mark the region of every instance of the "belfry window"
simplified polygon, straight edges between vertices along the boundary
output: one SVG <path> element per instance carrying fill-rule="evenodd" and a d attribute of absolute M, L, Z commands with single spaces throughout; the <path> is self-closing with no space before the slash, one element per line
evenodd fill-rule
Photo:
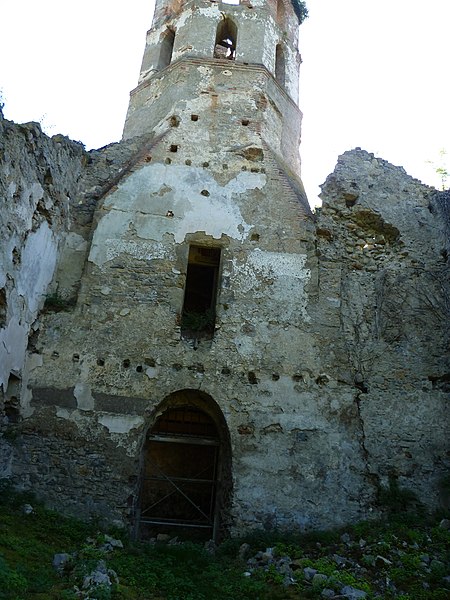
<path fill-rule="evenodd" d="M 217 248 L 191 246 L 189 251 L 183 308 L 181 322 L 182 334 L 188 337 L 197 338 L 210 338 L 214 335 L 215 319 L 215 311 L 221 250 Z"/>
<path fill-rule="evenodd" d="M 158 64 L 157 69 L 161 70 L 168 66 L 171 62 L 174 45 L 175 37 L 175 32 L 171 29 L 167 29 L 163 35 L 161 41 L 160 48 L 160 52 Z"/>
<path fill-rule="evenodd" d="M 237 27 L 233 21 L 227 17 L 220 21 L 217 30 L 214 51 L 214 58 L 219 58 L 224 59 L 235 60 L 236 56 Z"/>
<path fill-rule="evenodd" d="M 277 21 L 281 28 L 285 25 L 286 15 L 286 11 L 285 7 L 284 0 L 277 0 Z"/>
<path fill-rule="evenodd" d="M 285 62 L 285 58 L 283 49 L 281 44 L 276 45 L 275 68 L 275 77 L 280 86 L 285 87 L 286 81 Z"/>

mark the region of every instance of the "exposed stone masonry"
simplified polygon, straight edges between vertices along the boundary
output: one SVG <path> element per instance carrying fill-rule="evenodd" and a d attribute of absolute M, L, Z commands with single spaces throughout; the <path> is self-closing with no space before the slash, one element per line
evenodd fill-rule
<path fill-rule="evenodd" d="M 185 4 L 159 1 L 147 42 L 139 84 L 132 94 L 122 142 L 89 153 L 80 145 L 60 136 L 46 138 L 36 124 L 15 125 L 0 118 L 2 253 L 0 257 L 0 373 L 2 425 L 0 474 L 19 488 L 31 489 L 53 507 L 86 517 L 95 515 L 140 529 L 153 506 L 165 506 L 160 522 L 173 517 L 185 499 L 173 491 L 199 477 L 212 484 L 211 492 L 192 493 L 181 521 L 191 520 L 192 507 L 200 506 L 213 535 L 250 528 L 295 528 L 330 527 L 379 513 L 379 490 L 393 480 L 415 492 L 422 503 L 433 509 L 448 502 L 440 486 L 449 468 L 448 425 L 449 359 L 448 192 L 438 192 L 409 177 L 402 169 L 359 149 L 343 154 L 322 188 L 322 209 L 312 215 L 299 176 L 300 113 L 296 96 L 298 78 L 297 17 L 291 3 L 258 2 L 230 6 L 196 0 Z M 167 493 L 164 469 L 173 469 L 172 489 Z"/>
<path fill-rule="evenodd" d="M 425 503 L 438 505 L 439 483 L 446 466 L 448 379 L 448 300 L 445 223 L 447 193 L 431 189 L 406 175 L 403 170 L 358 149 L 343 155 L 322 189 L 323 206 L 316 218 L 316 253 L 310 245 L 308 264 L 311 270 L 303 332 L 295 326 L 289 338 L 296 353 L 282 353 L 271 366 L 270 353 L 275 340 L 249 360 L 245 358 L 246 344 L 278 314 L 266 315 L 267 323 L 244 319 L 236 361 L 219 359 L 223 352 L 199 348 L 191 358 L 168 351 L 179 346 L 177 335 L 164 348 L 137 347 L 133 331 L 129 329 L 133 352 L 126 351 L 127 343 L 119 322 L 154 300 L 159 281 L 147 282 L 148 296 L 124 301 L 128 275 L 149 280 L 143 265 L 133 272 L 120 266 L 117 285 L 109 278 L 109 312 L 116 302 L 118 321 L 95 311 L 96 328 L 103 320 L 109 331 L 91 360 L 86 353 L 95 341 L 89 335 L 91 317 L 75 308 L 34 318 L 28 327 L 45 324 L 46 337 L 37 337 L 28 361 L 34 368 L 47 355 L 46 386 L 34 391 L 31 411 L 23 393 L 20 425 L 5 396 L 5 431 L 15 430 L 15 441 L 4 443 L 4 473 L 20 486 L 33 489 L 50 503 L 75 513 L 81 511 L 119 517 L 132 507 L 139 471 L 139 436 L 147 415 L 146 389 L 152 381 L 162 398 L 168 390 L 198 386 L 212 366 L 217 387 L 212 396 L 229 395 L 228 425 L 241 439 L 234 455 L 235 477 L 249 478 L 247 497 L 237 514 L 247 515 L 240 525 L 250 525 L 249 514 L 265 526 L 284 525 L 301 512 L 300 525 L 325 525 L 348 520 L 375 507 L 377 485 L 394 473 L 403 485 L 414 488 Z M 77 173 L 82 193 L 76 192 L 74 181 L 50 227 L 57 235 L 75 238 L 80 241 L 72 255 L 55 249 L 60 262 L 56 272 L 66 275 L 65 296 L 78 292 L 97 200 L 112 170 L 131 169 L 136 155 L 142 140 L 118 144 L 87 154 L 77 145 L 60 138 L 48 140 L 35 125 L 17 126 L 3 122 L 10 134 L 3 138 L 4 168 L 17 144 L 16 136 L 33 135 L 37 165 L 34 171 L 22 169 L 23 189 L 36 189 L 43 171 Z M 252 471 L 243 466 L 254 451 L 254 461 L 264 447 L 264 469 L 270 468 L 275 490 L 284 479 L 284 499 L 289 500 L 289 487 L 296 490 L 283 512 L 266 512 L 267 494 L 248 495 L 253 487 Z M 69 381 L 87 360 L 96 379 L 61 390 L 59 383 L 63 374 Z M 64 334 L 67 361 L 53 350 L 55 334 L 66 322 L 72 331 Z M 74 154 L 42 160 L 45 150 L 63 144 Z M 268 412 L 254 411 L 245 391 L 255 391 Z M 286 414 L 288 389 L 293 389 L 295 403 Z M 99 273 L 90 293 L 103 294 Z M 12 372 L 20 380 L 27 371 L 20 363 Z M 24 235 L 14 241 L 19 253 L 28 238 Z M 75 317 L 85 324 L 76 332 L 70 324 Z M 274 395 L 284 397 L 283 405 L 268 399 Z M 325 508 L 333 495 L 333 517 Z M 40 293 L 40 309 L 48 292 L 46 287 Z M 19 232 L 22 221 L 9 219 Z M 58 282 L 47 283 L 48 290 L 58 289 Z M 286 458 L 279 451 L 286 439 Z M 8 331 L 9 309 L 2 334 Z M 110 383 L 106 384 L 108 373 L 116 373 Z M 294 314 L 286 312 L 286 327 Z M 115 508 L 111 514 L 111 499 L 116 497 Z M 14 296 L 7 294 L 7 307 Z M 98 424 L 92 418 L 96 409 Z M 259 297 L 255 287 L 253 301 Z"/>

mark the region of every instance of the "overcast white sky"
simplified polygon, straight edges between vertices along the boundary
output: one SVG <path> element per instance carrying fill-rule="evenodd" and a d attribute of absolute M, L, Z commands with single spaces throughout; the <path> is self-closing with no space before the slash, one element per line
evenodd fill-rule
<path fill-rule="evenodd" d="M 299 104 L 304 114 L 301 153 L 303 163 L 302 174 L 311 205 L 317 204 L 318 187 L 334 168 L 338 155 L 346 150 L 359 146 L 397 165 L 402 165 L 409 174 L 431 185 L 440 186 L 440 181 L 429 161 L 440 162 L 440 149 L 447 149 L 446 167 L 450 169 L 450 128 L 448 91 L 450 0 L 307 0 L 310 16 L 300 29 L 300 50 L 303 58 Z M 48 134 L 62 133 L 85 144 L 87 148 L 99 147 L 120 139 L 127 108 L 129 91 L 136 86 L 145 42 L 145 34 L 151 23 L 154 0 L 78 0 L 74 3 L 55 0 L 0 0 L 0 88 L 3 92 L 5 117 L 20 122 L 39 120 Z"/>

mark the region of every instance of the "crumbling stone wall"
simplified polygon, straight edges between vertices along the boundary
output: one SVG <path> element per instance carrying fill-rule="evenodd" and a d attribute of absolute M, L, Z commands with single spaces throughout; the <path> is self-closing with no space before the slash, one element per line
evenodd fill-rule
<path fill-rule="evenodd" d="M 31 489 L 53 506 L 77 514 L 130 522 L 136 506 L 144 437 L 155 410 L 174 390 L 199 389 L 213 397 L 223 414 L 230 434 L 233 486 L 228 522 L 233 532 L 250 527 L 330 527 L 378 511 L 377 491 L 393 477 L 433 508 L 449 500 L 440 494 L 440 482 L 449 467 L 447 409 L 449 385 L 448 344 L 448 194 L 426 187 L 400 169 L 359 149 L 344 154 L 322 188 L 323 207 L 313 221 L 299 198 L 300 190 L 264 142 L 232 149 L 212 147 L 214 162 L 205 149 L 193 159 L 181 141 L 179 123 L 169 123 L 160 135 L 135 138 L 86 154 L 81 146 L 59 137 L 48 140 L 35 125 L 17 126 L 2 120 L 2 193 L 9 202 L 2 213 L 3 245 L 2 337 L 10 396 L 21 396 L 22 408 L 10 403 L 3 426 L 1 474 L 22 488 Z M 181 337 L 177 313 L 181 307 L 188 243 L 219 241 L 224 254 L 215 339 L 195 344 Z M 45 295 L 57 291 L 65 306 L 42 309 Z M 21 336 L 12 335 L 14 318 L 21 324 Z M 20 388 L 24 378 L 32 389 L 26 396 Z M 196 233 L 183 230 L 190 218 Z M 20 202 L 12 203 L 20 181 Z M 28 262 L 41 249 L 39 262 Z M 215 205 L 215 219 L 206 208 Z"/>
<path fill-rule="evenodd" d="M 179 127 L 173 128 L 147 152 L 139 152 L 140 161 L 108 192 L 94 214 L 95 225 L 76 306 L 71 311 L 47 314 L 35 351 L 43 362 L 32 371 L 34 417 L 22 425 L 22 431 L 45 428 L 45 439 L 59 437 L 63 420 L 78 433 L 81 460 L 86 460 L 100 448 L 115 442 L 105 457 L 109 472 L 115 472 L 122 483 L 109 492 L 111 517 L 119 518 L 133 510 L 133 505 L 126 508 L 129 498 L 137 499 L 140 453 L 150 416 L 165 397 L 179 389 L 203 389 L 217 401 L 228 421 L 236 448 L 247 448 L 247 458 L 263 465 L 256 439 L 276 437 L 286 427 L 271 415 L 272 396 L 293 387 L 297 352 L 289 351 L 303 340 L 294 341 L 296 328 L 307 322 L 306 308 L 309 271 L 305 261 L 313 249 L 308 207 L 299 203 L 297 193 L 268 149 L 242 156 L 242 148 L 205 148 L 195 156 L 181 144 L 175 153 L 170 150 L 179 140 Z M 197 343 L 180 335 L 180 317 L 188 247 L 191 242 L 221 245 L 223 255 L 222 281 L 217 310 L 217 329 L 213 340 Z M 234 456 L 236 485 L 242 499 L 236 493 L 234 517 L 242 514 L 246 524 L 258 525 L 265 517 L 264 498 L 255 498 L 255 507 L 247 494 L 254 494 L 254 471 L 245 464 L 245 452 L 238 450 Z M 55 441 L 40 462 L 51 463 L 59 490 L 64 490 L 80 477 L 75 462 L 69 471 L 66 460 L 55 459 Z M 104 473 L 94 469 L 81 505 L 88 515 L 104 493 Z M 264 300 L 266 285 L 270 286 L 273 307 L 279 306 L 289 294 L 294 300 L 271 325 L 270 307 Z M 24 435 L 20 443 L 23 458 L 35 452 L 35 439 Z M 16 461 L 18 479 L 28 477 L 27 458 Z M 266 465 L 264 479 L 273 480 L 276 463 Z M 71 508 L 74 500 L 59 493 L 59 502 Z M 35 488 L 50 499 L 37 476 L 33 479 Z M 292 519 L 287 505 L 278 517 L 284 521 Z M 284 198 L 276 204 L 272 200 L 282 187 Z M 260 395 L 270 403 L 267 410 L 261 409 Z M 251 445 L 244 441 L 250 431 Z M 287 465 L 284 477 L 291 478 Z M 253 414 L 262 413 L 255 423 Z"/>
<path fill-rule="evenodd" d="M 431 506 L 439 505 L 440 482 L 449 468 L 448 423 L 449 361 L 449 331 L 448 192 L 439 192 L 409 177 L 402 168 L 395 167 L 367 152 L 358 149 L 340 156 L 335 172 L 328 177 L 322 189 L 323 206 L 317 219 L 318 261 L 318 297 L 314 310 L 315 318 L 326 325 L 322 330 L 321 357 L 324 370 L 339 382 L 340 387 L 354 385 L 354 421 L 359 422 L 361 451 L 366 465 L 361 474 L 371 486 L 388 485 L 389 478 L 397 479 L 400 486 L 413 488 L 423 502 Z"/>
<path fill-rule="evenodd" d="M 39 328 L 38 312 L 42 309 L 47 291 L 53 277 L 60 243 L 69 227 L 69 212 L 70 198 L 75 195 L 78 177 L 83 167 L 84 151 L 82 146 L 62 136 L 55 136 L 51 140 L 41 132 L 40 126 L 36 123 L 17 125 L 5 120 L 0 112 L 0 196 L 1 200 L 0 221 L 1 240 L 0 257 L 0 387 L 3 399 L 2 406 L 11 418 L 19 414 L 19 402 L 25 357 L 28 340 Z M 26 393 L 26 385 L 22 392 Z"/>
<path fill-rule="evenodd" d="M 59 135 L 50 138 L 43 134 L 38 123 L 16 124 L 5 120 L 0 111 L 0 196 L 1 200 L 0 221 L 1 240 L 0 251 L 0 421 L 4 430 L 16 422 L 21 422 L 32 414 L 29 374 L 42 361 L 36 347 L 42 321 L 48 312 L 72 309 L 76 303 L 91 232 L 93 215 L 99 198 L 114 184 L 115 178 L 134 165 L 137 149 L 143 150 L 139 139 L 87 153 L 81 144 Z M 5 436 L 0 442 L 0 476 L 11 476 L 13 448 Z M 44 463 L 37 459 L 38 453 L 28 463 L 24 486 L 31 485 L 34 460 L 42 469 Z M 35 435 L 34 448 L 48 444 Z M 39 477 L 45 488 L 47 479 L 41 470 Z M 47 471 L 51 473 L 50 462 L 46 461 Z"/>

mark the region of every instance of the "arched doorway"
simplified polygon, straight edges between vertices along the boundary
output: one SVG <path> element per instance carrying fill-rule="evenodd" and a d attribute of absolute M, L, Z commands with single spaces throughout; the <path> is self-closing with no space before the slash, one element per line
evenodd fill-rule
<path fill-rule="evenodd" d="M 157 410 L 146 436 L 143 452 L 143 462 L 138 515 L 139 536 L 151 537 L 159 533 L 182 534 L 187 537 L 190 533 L 207 538 L 218 539 L 226 526 L 224 515 L 231 491 L 231 460 L 228 430 L 222 413 L 216 403 L 205 393 L 193 390 L 182 390 L 167 397 Z"/>

